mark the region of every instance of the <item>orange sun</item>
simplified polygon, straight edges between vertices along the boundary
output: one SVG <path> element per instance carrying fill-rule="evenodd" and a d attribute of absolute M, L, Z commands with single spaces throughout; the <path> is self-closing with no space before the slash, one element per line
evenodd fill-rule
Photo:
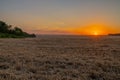
<path fill-rule="evenodd" d="M 99 24 L 95 24 L 97 25 L 88 25 L 83 27 L 75 28 L 77 29 L 74 28 L 70 30 L 72 33 L 83 35 L 92 35 L 96 36 L 103 35 L 109 35 L 107 34 L 112 33 L 119 32 L 117 30 L 112 27 L 110 27 L 105 25 Z"/>
<path fill-rule="evenodd" d="M 94 35 L 96 36 L 99 35 L 98 32 L 94 32 L 93 36 Z"/>

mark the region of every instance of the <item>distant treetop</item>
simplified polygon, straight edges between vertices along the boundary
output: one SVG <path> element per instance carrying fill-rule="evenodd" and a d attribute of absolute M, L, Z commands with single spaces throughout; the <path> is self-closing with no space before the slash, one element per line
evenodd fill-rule
<path fill-rule="evenodd" d="M 10 25 L 9 25 L 2 21 L 0 21 L 0 38 L 19 38 L 32 37 L 36 37 L 36 35 L 34 34 L 28 34 L 28 33 L 23 31 L 22 29 L 18 27 L 14 27 L 14 28 Z"/>
<path fill-rule="evenodd" d="M 116 33 L 118 34 L 107 34 L 110 36 L 120 36 L 120 33 Z"/>

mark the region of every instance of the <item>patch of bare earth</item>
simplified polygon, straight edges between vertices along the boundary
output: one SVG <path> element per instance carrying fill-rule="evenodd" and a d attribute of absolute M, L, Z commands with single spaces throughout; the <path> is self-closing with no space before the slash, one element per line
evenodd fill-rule
<path fill-rule="evenodd" d="M 0 80 L 120 80 L 120 37 L 106 37 L 108 36 L 102 37 L 88 37 L 68 36 L 49 36 L 44 37 L 35 38 L 17 39 L 0 39 Z"/>

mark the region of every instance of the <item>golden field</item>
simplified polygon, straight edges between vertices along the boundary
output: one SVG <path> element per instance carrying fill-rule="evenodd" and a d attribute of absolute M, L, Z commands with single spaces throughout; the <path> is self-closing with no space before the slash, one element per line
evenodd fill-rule
<path fill-rule="evenodd" d="M 0 80 L 120 80 L 120 37 L 102 36 L 93 36 L 89 37 L 79 36 L 40 36 L 36 38 L 34 38 L 12 39 L 0 39 Z"/>

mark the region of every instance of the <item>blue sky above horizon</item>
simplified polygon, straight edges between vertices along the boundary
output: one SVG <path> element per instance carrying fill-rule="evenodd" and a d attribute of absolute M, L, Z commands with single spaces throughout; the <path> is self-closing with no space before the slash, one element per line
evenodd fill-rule
<path fill-rule="evenodd" d="M 117 32 L 119 32 L 120 30 L 120 0 L 0 0 L 0 20 L 2 20 L 6 22 L 15 26 L 19 26 L 25 30 L 32 33 L 45 34 L 43 33 L 53 34 L 57 34 L 61 33 L 66 34 L 72 32 L 76 32 L 74 31 L 84 27 L 93 25 L 105 27 L 110 27 L 110 28 L 118 30 Z M 109 30 L 108 32 L 110 32 Z"/>

